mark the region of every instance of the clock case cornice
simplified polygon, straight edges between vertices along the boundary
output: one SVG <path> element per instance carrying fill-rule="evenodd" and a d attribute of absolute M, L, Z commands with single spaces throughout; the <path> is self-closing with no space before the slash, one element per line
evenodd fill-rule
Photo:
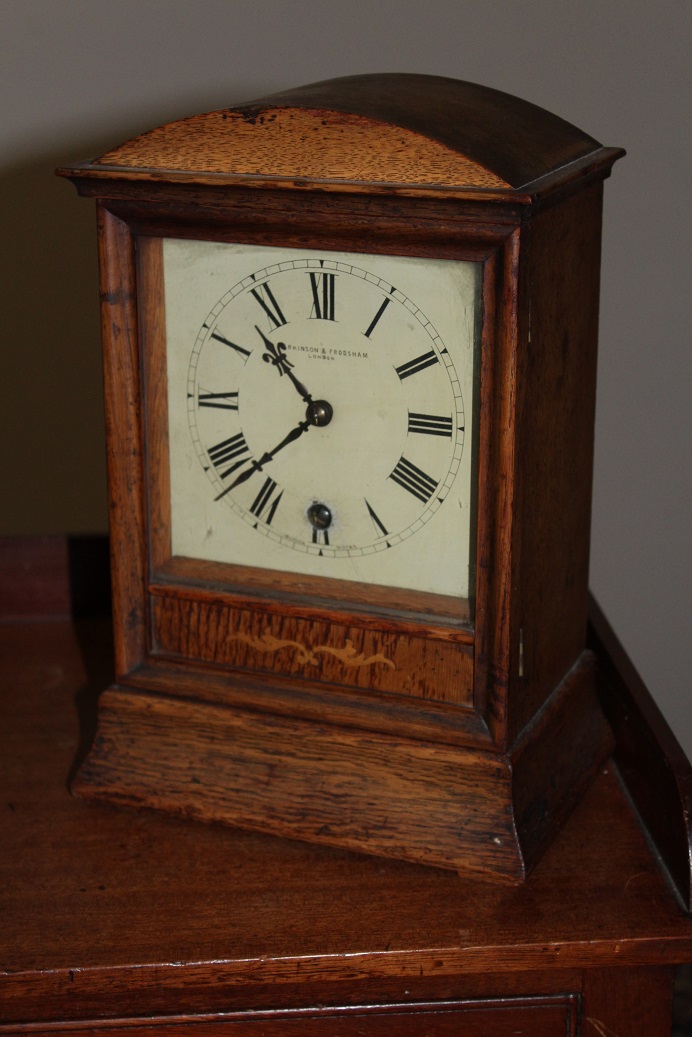
<path fill-rule="evenodd" d="M 428 75 L 386 73 L 333 79 L 237 106 L 165 124 L 113 149 L 95 160 L 60 169 L 60 174 L 72 178 L 82 193 L 103 197 L 121 194 L 124 183 L 147 185 L 150 190 L 178 185 L 215 188 L 234 187 L 376 194 L 500 203 L 521 207 L 534 206 L 553 194 L 594 176 L 603 178 L 623 149 L 606 148 L 568 122 L 535 105 L 489 87 Z"/>
<path fill-rule="evenodd" d="M 99 240 L 112 515 L 117 682 L 101 699 L 98 738 L 77 779 L 79 793 L 89 798 L 152 806 L 196 816 L 517 881 L 526 875 L 609 750 L 611 736 L 596 701 L 594 659 L 585 647 L 602 184 L 622 149 L 608 149 L 551 113 L 498 91 L 437 77 L 386 74 L 328 81 L 234 108 L 167 124 L 88 162 L 57 171 L 99 204 Z M 387 611 L 357 598 L 335 611 L 325 597 L 278 592 L 270 605 L 261 584 L 213 587 L 197 567 L 165 562 L 166 507 L 154 504 L 144 458 L 163 450 L 165 427 L 152 385 L 163 361 L 148 356 L 160 313 L 150 302 L 159 267 L 149 261 L 164 236 L 479 261 L 484 266 L 477 592 L 474 630 L 439 616 Z M 325 618 L 335 639 L 341 626 L 350 636 L 407 638 L 420 629 L 420 657 L 457 642 L 451 655 L 470 676 L 471 701 L 392 694 L 373 677 L 368 687 L 300 675 L 278 659 L 234 663 L 228 648 L 201 642 L 220 608 L 229 625 L 274 608 L 277 635 L 310 647 L 310 631 Z M 283 768 L 283 805 L 294 820 L 283 822 L 269 791 L 265 803 L 251 785 L 253 767 L 265 751 Z M 218 765 L 203 792 L 183 782 L 188 758 L 203 770 L 206 753 L 199 731 L 214 731 Z M 320 756 L 334 739 L 318 796 L 310 770 L 288 749 L 292 738 Z M 360 811 L 388 809 L 404 811 L 382 829 Z"/>

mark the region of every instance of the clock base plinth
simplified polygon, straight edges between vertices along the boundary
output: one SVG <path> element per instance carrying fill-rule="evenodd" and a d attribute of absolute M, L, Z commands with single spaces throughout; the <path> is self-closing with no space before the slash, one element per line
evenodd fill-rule
<path fill-rule="evenodd" d="M 532 732 L 511 758 L 494 750 L 418 741 L 151 692 L 121 684 L 113 685 L 100 697 L 98 730 L 92 747 L 73 783 L 72 792 L 81 798 L 136 808 L 154 808 L 191 819 L 212 822 L 460 871 L 495 881 L 516 884 L 522 882 L 611 748 L 611 734 L 596 704 L 592 680 L 578 669 L 577 675 L 566 679 L 549 711 L 535 729 L 541 740 L 539 749 Z"/>

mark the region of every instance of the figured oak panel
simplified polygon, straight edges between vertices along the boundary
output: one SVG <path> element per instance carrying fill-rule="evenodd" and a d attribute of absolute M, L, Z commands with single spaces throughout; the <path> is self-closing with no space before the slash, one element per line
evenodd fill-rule
<path fill-rule="evenodd" d="M 266 120 L 252 120 L 239 111 L 218 111 L 198 118 L 194 131 L 184 122 L 163 127 L 104 156 L 99 164 L 144 167 L 193 168 L 198 171 L 212 173 L 221 171 L 232 153 L 234 173 L 294 177 L 298 174 L 314 180 L 343 180 L 360 182 L 378 179 L 384 166 L 386 182 L 407 183 L 467 183 L 488 188 L 509 186 L 497 175 L 440 143 L 406 132 L 397 127 L 352 114 L 290 108 L 280 108 L 271 112 Z M 306 151 L 305 140 L 319 131 L 319 146 Z M 378 152 L 371 148 L 373 134 L 378 138 Z M 204 141 L 204 148 L 198 148 L 198 141 Z"/>
<path fill-rule="evenodd" d="M 565 165 L 588 158 L 599 159 L 605 151 L 596 140 L 554 114 L 521 99 L 487 87 L 443 77 L 386 73 L 339 78 L 298 88 L 235 107 L 188 118 L 159 127 L 107 152 L 91 165 L 139 169 L 282 177 L 299 182 L 304 179 L 390 183 L 489 189 L 518 188 Z"/>
<path fill-rule="evenodd" d="M 472 703 L 473 667 L 472 647 L 427 638 L 397 631 L 381 631 L 232 606 L 219 602 L 182 600 L 172 595 L 152 594 L 153 646 L 155 653 L 187 658 L 241 670 L 247 669 L 381 692 L 391 692 L 470 707 Z"/>

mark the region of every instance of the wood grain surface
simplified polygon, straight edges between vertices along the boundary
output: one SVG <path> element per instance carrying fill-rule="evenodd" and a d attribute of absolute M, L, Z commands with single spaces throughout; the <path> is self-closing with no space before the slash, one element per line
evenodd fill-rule
<path fill-rule="evenodd" d="M 409 189 L 472 189 L 506 194 L 542 179 L 562 167 L 612 161 L 615 149 L 604 149 L 594 139 L 548 111 L 491 88 L 441 77 L 399 74 L 381 74 L 345 78 L 318 83 L 253 102 L 167 124 L 107 152 L 91 165 L 92 171 L 128 169 L 134 177 L 139 171 L 165 170 L 173 180 L 176 174 L 255 178 L 267 182 L 280 181 L 298 187 L 316 183 L 342 189 L 347 183 L 371 190 L 376 185 Z"/>
<path fill-rule="evenodd" d="M 486 884 L 445 871 L 180 820 L 159 814 L 92 806 L 69 797 L 65 783 L 96 693 L 109 680 L 110 638 L 108 623 L 13 623 L 0 627 L 0 666 L 5 693 L 0 702 L 0 771 L 5 802 L 0 856 L 0 1018 L 7 1026 L 13 1021 L 233 1012 L 307 1007 L 551 995 L 571 990 L 595 1001 L 591 1017 L 604 1026 L 617 1017 L 622 1032 L 644 1036 L 665 1030 L 636 1028 L 639 1015 L 649 1024 L 670 993 L 669 965 L 692 956 L 692 931 L 651 851 L 612 766 L 607 765 L 525 884 L 518 889 Z M 647 991 L 652 980 L 657 992 L 645 1014 L 631 1000 L 608 997 L 608 990 Z"/>

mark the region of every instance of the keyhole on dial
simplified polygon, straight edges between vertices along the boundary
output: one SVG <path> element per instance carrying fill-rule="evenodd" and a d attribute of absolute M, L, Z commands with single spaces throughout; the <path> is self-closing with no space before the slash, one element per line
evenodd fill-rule
<path fill-rule="evenodd" d="M 307 515 L 310 522 L 314 529 L 319 530 L 327 530 L 331 525 L 333 516 L 331 510 L 324 503 L 315 502 L 308 508 Z"/>

